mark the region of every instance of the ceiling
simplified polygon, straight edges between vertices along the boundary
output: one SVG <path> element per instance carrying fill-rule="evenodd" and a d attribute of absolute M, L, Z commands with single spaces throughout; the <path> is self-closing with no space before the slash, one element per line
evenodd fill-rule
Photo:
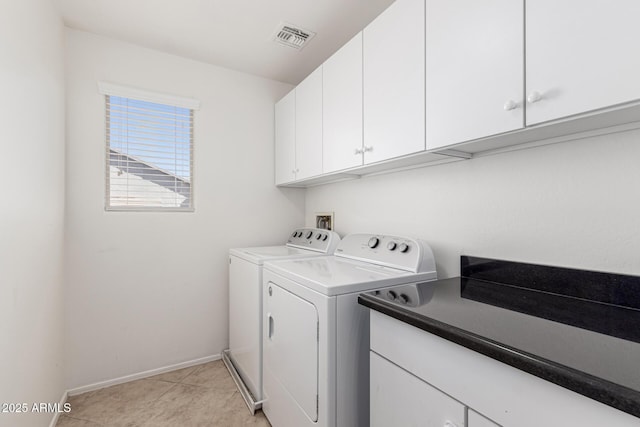
<path fill-rule="evenodd" d="M 291 84 L 298 83 L 391 4 L 395 0 L 54 0 L 58 7 L 67 26 L 173 54 Z M 301 51 L 272 42 L 277 25 L 283 21 L 318 33 Z"/>

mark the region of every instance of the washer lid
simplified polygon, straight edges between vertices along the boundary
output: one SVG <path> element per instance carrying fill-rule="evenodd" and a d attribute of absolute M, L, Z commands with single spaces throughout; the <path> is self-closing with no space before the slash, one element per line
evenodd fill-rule
<path fill-rule="evenodd" d="M 281 246 L 254 247 L 244 248 L 238 248 L 230 249 L 229 254 L 233 255 L 253 263 L 260 265 L 266 260 L 270 260 L 294 258 L 319 256 L 324 255 L 315 251 L 281 245 Z"/>
<path fill-rule="evenodd" d="M 415 273 L 361 261 L 332 256 L 322 256 L 313 258 L 268 261 L 264 264 L 264 268 L 313 290 L 329 296 L 366 291 L 386 287 L 410 283 L 423 282 L 436 279 L 436 271 Z"/>

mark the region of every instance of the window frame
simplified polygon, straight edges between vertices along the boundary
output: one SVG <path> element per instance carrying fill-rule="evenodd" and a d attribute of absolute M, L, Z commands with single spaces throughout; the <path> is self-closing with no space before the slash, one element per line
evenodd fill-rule
<path fill-rule="evenodd" d="M 105 108 L 104 114 L 105 120 L 105 138 L 104 142 L 105 152 L 105 191 L 104 206 L 106 212 L 195 212 L 195 187 L 194 183 L 195 157 L 194 128 L 195 112 L 200 106 L 200 100 L 152 92 L 105 82 L 98 82 L 99 93 L 104 96 Z M 189 169 L 190 205 L 186 207 L 162 206 L 111 206 L 111 164 L 111 128 L 109 119 L 110 105 L 110 98 L 114 96 L 139 101 L 161 104 L 166 106 L 190 109 L 189 158 Z"/>

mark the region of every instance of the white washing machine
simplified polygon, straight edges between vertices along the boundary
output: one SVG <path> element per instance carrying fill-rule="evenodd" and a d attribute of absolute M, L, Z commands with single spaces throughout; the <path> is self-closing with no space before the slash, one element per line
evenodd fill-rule
<path fill-rule="evenodd" d="M 426 243 L 412 238 L 363 234 L 351 234 L 341 240 L 333 256 L 265 262 L 263 276 L 264 349 L 263 383 L 264 399 L 262 408 L 273 427 L 349 427 L 369 425 L 369 333 L 368 309 L 357 304 L 357 294 L 367 291 L 377 292 L 397 302 L 414 306 L 430 299 L 430 287 L 423 284 L 436 279 L 436 269 L 432 251 Z"/>
<path fill-rule="evenodd" d="M 286 244 L 278 246 L 239 248 L 229 250 L 229 349 L 223 351 L 223 359 L 242 395 L 252 413 L 261 406 L 262 394 L 262 274 L 264 260 L 304 258 L 327 255 L 333 253 L 340 239 L 337 233 L 326 230 L 311 228 L 297 229 L 290 235 Z"/>

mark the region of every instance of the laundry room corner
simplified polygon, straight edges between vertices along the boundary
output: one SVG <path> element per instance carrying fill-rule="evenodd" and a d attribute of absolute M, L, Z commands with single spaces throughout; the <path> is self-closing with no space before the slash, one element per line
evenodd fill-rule
<path fill-rule="evenodd" d="M 68 387 L 72 389 L 207 357 L 219 357 L 228 340 L 228 277 L 227 252 L 229 247 L 250 243 L 274 243 L 303 222 L 304 190 L 276 188 L 273 183 L 273 103 L 291 87 L 285 84 L 206 64 L 76 30 L 66 29 L 66 44 L 68 134 L 67 141 L 66 338 L 65 345 L 69 367 Z M 194 115 L 194 212 L 123 212 L 105 210 L 105 98 L 97 90 L 100 81 L 198 99 L 202 107 Z"/>

